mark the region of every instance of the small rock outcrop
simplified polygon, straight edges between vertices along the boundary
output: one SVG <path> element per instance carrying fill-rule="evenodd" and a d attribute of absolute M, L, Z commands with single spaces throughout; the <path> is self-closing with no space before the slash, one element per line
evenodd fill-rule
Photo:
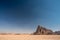
<path fill-rule="evenodd" d="M 49 29 L 47 29 L 39 25 L 38 26 L 36 32 L 32 33 L 35 35 L 52 35 L 53 33 L 53 31 Z"/>

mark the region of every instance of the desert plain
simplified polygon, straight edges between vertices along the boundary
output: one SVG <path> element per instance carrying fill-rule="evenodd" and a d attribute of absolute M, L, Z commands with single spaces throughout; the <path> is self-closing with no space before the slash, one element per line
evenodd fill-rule
<path fill-rule="evenodd" d="M 0 40 L 60 40 L 60 35 L 0 35 Z"/>

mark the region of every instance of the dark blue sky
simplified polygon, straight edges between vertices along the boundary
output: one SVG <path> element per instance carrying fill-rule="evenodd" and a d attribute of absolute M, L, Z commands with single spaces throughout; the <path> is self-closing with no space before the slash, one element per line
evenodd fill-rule
<path fill-rule="evenodd" d="M 44 27 L 54 30 L 52 31 L 59 30 L 60 30 L 60 0 L 2 0 L 4 1 L 0 1 L 0 32 L 13 32 L 26 33 L 24 32 L 29 33 L 35 31 L 38 25 L 46 26 Z"/>

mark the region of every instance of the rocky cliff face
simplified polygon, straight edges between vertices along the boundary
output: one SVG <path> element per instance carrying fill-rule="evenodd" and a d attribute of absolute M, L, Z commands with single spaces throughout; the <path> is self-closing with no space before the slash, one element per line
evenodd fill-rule
<path fill-rule="evenodd" d="M 39 25 L 38 26 L 36 32 L 32 33 L 35 35 L 48 35 L 53 34 L 53 31 L 49 29 L 47 29 Z"/>

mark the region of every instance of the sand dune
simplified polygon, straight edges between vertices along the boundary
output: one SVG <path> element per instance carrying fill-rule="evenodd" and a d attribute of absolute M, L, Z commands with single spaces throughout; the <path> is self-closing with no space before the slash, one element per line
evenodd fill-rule
<path fill-rule="evenodd" d="M 60 40 L 60 35 L 0 35 L 0 40 Z"/>

